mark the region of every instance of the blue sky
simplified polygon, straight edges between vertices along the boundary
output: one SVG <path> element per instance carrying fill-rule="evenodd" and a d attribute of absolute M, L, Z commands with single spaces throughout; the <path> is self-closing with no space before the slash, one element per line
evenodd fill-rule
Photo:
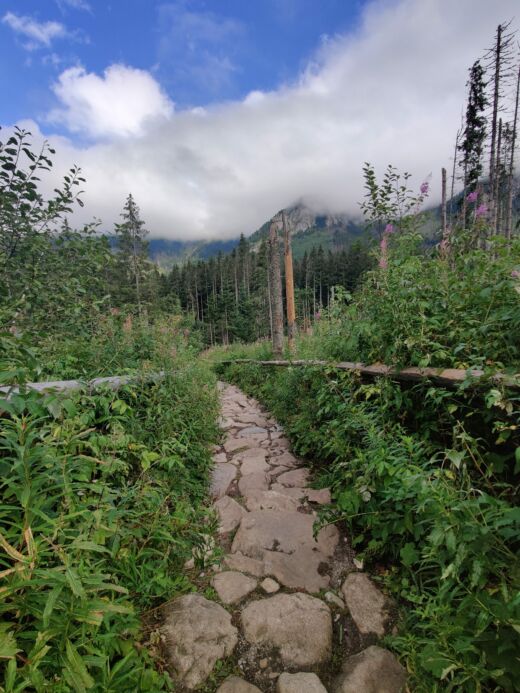
<path fill-rule="evenodd" d="M 468 68 L 490 46 L 497 24 L 518 16 L 518 0 L 273 0 L 39 0 L 0 0 L 0 139 L 4 139 L 14 125 L 21 125 L 33 132 L 35 148 L 46 138 L 56 150 L 55 165 L 42 185 L 50 192 L 73 164 L 80 165 L 86 178 L 84 208 L 74 215 L 73 224 L 100 218 L 106 230 L 117 220 L 127 194 L 134 194 L 152 235 L 179 239 L 228 238 L 252 232 L 281 209 L 301 200 L 316 212 L 344 213 L 359 218 L 359 203 L 363 198 L 362 163 L 371 161 L 380 177 L 389 163 L 413 174 L 410 183 L 417 190 L 424 179 L 431 182 L 431 203 L 439 198 L 441 166 L 451 170 L 454 140 L 464 106 Z"/>
<path fill-rule="evenodd" d="M 362 3 L 355 0 L 181 0 L 175 2 L 140 0 L 1 0 L 0 47 L 0 92 L 11 97 L 2 101 L 0 116 L 3 122 L 13 122 L 21 118 L 36 118 L 54 106 L 55 97 L 49 87 L 64 69 L 79 64 L 88 72 L 102 73 L 108 65 L 120 63 L 151 72 L 178 109 L 241 98 L 253 90 L 271 90 L 295 78 L 313 53 L 326 38 L 352 29 L 358 21 Z M 46 43 L 43 36 L 35 40 L 30 34 L 29 20 L 44 27 L 52 22 L 58 26 Z M 12 21 L 12 14 L 27 23 Z"/>

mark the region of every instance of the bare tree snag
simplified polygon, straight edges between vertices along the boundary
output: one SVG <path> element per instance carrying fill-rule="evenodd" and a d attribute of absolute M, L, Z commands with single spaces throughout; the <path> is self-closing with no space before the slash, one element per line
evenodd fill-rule
<path fill-rule="evenodd" d="M 271 221 L 269 232 L 270 268 L 270 284 L 272 301 L 273 321 L 272 339 L 274 355 L 281 355 L 283 351 L 283 312 L 282 289 L 278 235 L 278 216 Z"/>
<path fill-rule="evenodd" d="M 441 212 L 442 235 L 443 241 L 447 236 L 447 203 L 446 199 L 447 177 L 447 170 L 443 167 L 441 172 L 442 182 Z"/>
<path fill-rule="evenodd" d="M 293 262 L 290 232 L 287 222 L 285 210 L 282 210 L 282 217 L 284 236 L 285 281 L 286 285 L 287 320 L 288 346 L 290 351 L 294 351 L 294 341 L 296 329 L 295 301 L 294 294 Z"/>
<path fill-rule="evenodd" d="M 516 143 L 520 92 L 520 60 L 519 62 L 516 79 L 516 86 L 515 103 L 514 116 L 512 126 L 512 136 L 511 141 L 510 156 L 508 164 L 508 172 L 507 195 L 504 233 L 507 239 L 511 239 L 512 229 L 512 214 L 513 198 L 514 176 L 514 159 Z"/>

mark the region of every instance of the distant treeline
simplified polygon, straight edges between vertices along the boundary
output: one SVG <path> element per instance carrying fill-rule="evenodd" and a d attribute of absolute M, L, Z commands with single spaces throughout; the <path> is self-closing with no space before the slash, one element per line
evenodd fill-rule
<path fill-rule="evenodd" d="M 170 273 L 161 277 L 162 300 L 177 297 L 182 310 L 192 315 L 198 328 L 202 330 L 206 343 L 228 343 L 239 340 L 247 342 L 270 336 L 272 328 L 272 310 L 269 297 L 268 246 L 265 240 L 255 250 L 243 235 L 236 248 L 227 255 L 220 254 L 205 261 L 190 261 L 182 265 L 174 266 Z M 328 306 L 333 286 L 339 285 L 350 291 L 355 288 L 361 276 L 373 263 L 368 243 L 357 241 L 349 247 L 336 252 L 326 251 L 320 247 L 314 247 L 299 260 L 294 261 L 294 276 L 298 325 L 304 329 L 308 328 L 323 308 Z"/>

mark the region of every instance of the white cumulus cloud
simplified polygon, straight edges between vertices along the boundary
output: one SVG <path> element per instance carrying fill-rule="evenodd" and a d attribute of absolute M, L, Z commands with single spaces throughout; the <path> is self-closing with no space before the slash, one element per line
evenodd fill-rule
<path fill-rule="evenodd" d="M 142 134 L 145 127 L 158 118 L 169 117 L 173 111 L 173 105 L 158 84 L 148 72 L 123 65 L 115 64 L 106 69 L 102 76 L 87 72 L 83 67 L 73 67 L 64 71 L 53 86 L 53 90 L 61 103 L 60 107 L 53 110 L 48 117 L 49 121 L 64 124 L 70 131 L 93 137 L 121 136 L 128 137 Z"/>
<path fill-rule="evenodd" d="M 50 138 L 58 150 L 57 171 L 74 162 L 81 165 L 87 178 L 84 213 L 103 218 L 107 230 L 116 221 L 127 193 L 133 192 L 152 235 L 176 238 L 229 237 L 253 231 L 278 210 L 302 198 L 318 211 L 357 213 L 363 193 L 362 162 L 371 161 L 381 173 L 389 162 L 415 174 L 415 187 L 432 172 L 433 200 L 437 196 L 441 166 L 449 167 L 464 99 L 468 68 L 490 44 L 497 24 L 513 17 L 518 0 L 372 0 L 354 32 L 327 39 L 296 81 L 269 92 L 255 91 L 241 101 L 176 112 L 150 73 L 112 65 L 102 77 L 77 68 L 63 74 L 54 89 L 62 105 L 52 116 L 72 130 L 99 139 L 81 147 L 64 138 Z"/>
<path fill-rule="evenodd" d="M 67 36 L 67 31 L 64 25 L 59 22 L 53 21 L 40 22 L 28 16 L 18 15 L 12 12 L 7 12 L 2 18 L 2 23 L 8 26 L 17 34 L 30 40 L 23 46 L 30 51 L 40 47 L 50 47 L 54 39 L 59 38 L 63 38 Z"/>

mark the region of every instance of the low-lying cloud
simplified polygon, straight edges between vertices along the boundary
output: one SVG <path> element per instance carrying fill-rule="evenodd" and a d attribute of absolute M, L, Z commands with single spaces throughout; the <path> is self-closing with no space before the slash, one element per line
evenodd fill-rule
<path fill-rule="evenodd" d="M 62 106 L 50 116 L 73 131 L 96 139 L 82 148 L 64 138 L 50 137 L 59 152 L 57 169 L 78 162 L 87 177 L 85 211 L 103 219 L 106 228 L 116 221 L 127 193 L 132 192 L 153 235 L 174 238 L 225 238 L 252 231 L 281 208 L 302 198 L 317 210 L 357 215 L 363 192 L 361 166 L 369 160 L 382 172 L 389 162 L 413 173 L 416 186 L 432 172 L 433 196 L 437 195 L 441 165 L 449 168 L 455 133 L 459 124 L 468 68 L 490 43 L 497 24 L 512 17 L 517 0 L 489 2 L 435 0 L 377 0 L 368 5 L 356 33 L 326 39 L 298 79 L 271 92 L 252 92 L 245 100 L 210 107 L 177 112 L 150 73 L 111 65 L 101 77 L 77 69 L 63 73 L 54 88 Z M 142 89 L 151 96 L 144 99 Z"/>

